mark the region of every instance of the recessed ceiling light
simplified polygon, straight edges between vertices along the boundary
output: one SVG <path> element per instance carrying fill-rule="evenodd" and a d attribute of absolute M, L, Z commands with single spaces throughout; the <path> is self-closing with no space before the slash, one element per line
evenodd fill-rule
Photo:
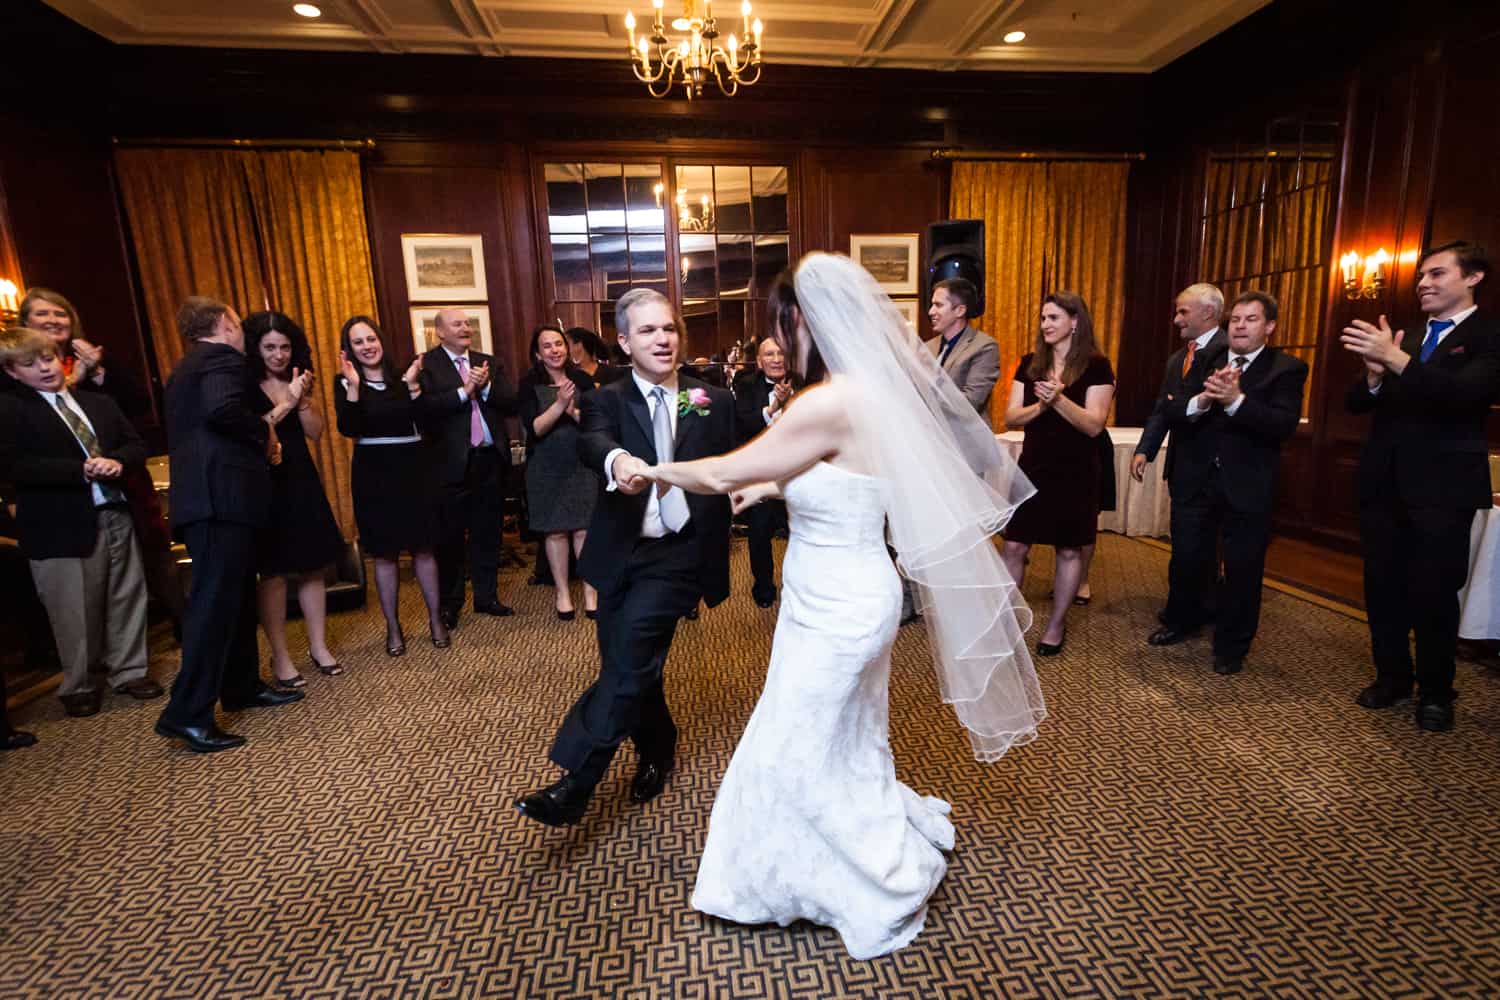
<path fill-rule="evenodd" d="M 317 18 L 321 16 L 321 9 L 313 4 L 307 3 L 298 3 L 293 5 L 293 11 L 299 15 L 308 18 Z"/>
<path fill-rule="evenodd" d="M 1003 41 L 1008 44 L 1015 44 L 1021 42 L 1027 37 L 1024 31 L 1017 30 L 1006 33 L 1003 37 Z"/>

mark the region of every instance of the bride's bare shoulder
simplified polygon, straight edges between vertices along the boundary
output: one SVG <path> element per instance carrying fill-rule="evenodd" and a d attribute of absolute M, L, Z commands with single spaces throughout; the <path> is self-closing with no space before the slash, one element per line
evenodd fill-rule
<path fill-rule="evenodd" d="M 791 405 L 802 408 L 800 419 L 816 419 L 822 421 L 841 419 L 846 412 L 850 396 L 850 387 L 842 380 L 834 379 L 806 387 L 796 393 Z M 788 413 L 794 412 L 789 408 Z"/>

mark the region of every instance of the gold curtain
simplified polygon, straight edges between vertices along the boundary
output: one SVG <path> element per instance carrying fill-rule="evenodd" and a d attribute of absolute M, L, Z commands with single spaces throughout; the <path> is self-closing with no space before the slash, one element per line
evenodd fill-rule
<path fill-rule="evenodd" d="M 1000 354 L 1000 378 L 991 399 L 991 425 L 1002 430 L 1013 375 L 1020 358 L 1031 350 L 1035 336 L 1037 311 L 1043 292 L 1045 248 L 1047 240 L 1048 192 L 1045 164 L 1032 162 L 956 162 L 953 167 L 949 217 L 985 220 L 985 313 L 973 325 L 998 341 Z"/>
<path fill-rule="evenodd" d="M 1031 161 L 955 162 L 950 195 L 950 218 L 982 218 L 986 225 L 986 314 L 974 325 L 996 339 L 1000 346 L 1001 377 L 991 401 L 991 425 L 1002 430 L 1013 373 L 1021 357 L 1034 348 L 1041 297 L 1054 290 L 1076 290 L 1090 306 L 1100 351 L 1116 363 L 1123 317 L 1127 163 L 1074 163 Z"/>
<path fill-rule="evenodd" d="M 185 351 L 176 326 L 176 312 L 186 295 L 199 294 L 221 299 L 241 310 L 263 308 L 265 295 L 244 171 L 255 155 L 246 151 L 139 148 L 115 150 L 115 164 L 134 247 L 152 341 L 161 372 L 169 372 Z"/>
<path fill-rule="evenodd" d="M 325 430 L 313 449 L 335 515 L 346 537 L 355 535 L 350 480 L 351 442 L 334 428 L 335 378 L 339 368 L 339 332 L 344 321 L 355 314 L 376 315 L 371 255 L 367 237 L 359 159 L 356 153 L 283 151 L 257 154 L 250 181 L 251 199 L 264 242 L 266 277 L 273 307 L 295 318 L 306 331 L 312 351 L 317 401 L 325 419 Z"/>
<path fill-rule="evenodd" d="M 1051 215 L 1049 223 L 1047 268 L 1044 293 L 1066 289 L 1083 296 L 1092 316 L 1098 350 L 1116 366 L 1124 318 L 1124 299 L 1128 162 L 1060 162 L 1048 164 Z"/>

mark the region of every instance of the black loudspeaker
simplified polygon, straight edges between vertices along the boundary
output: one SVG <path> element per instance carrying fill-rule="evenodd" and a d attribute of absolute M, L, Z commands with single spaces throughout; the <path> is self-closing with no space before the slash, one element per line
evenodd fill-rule
<path fill-rule="evenodd" d="M 952 278 L 964 278 L 973 283 L 978 291 L 977 307 L 969 314 L 970 320 L 982 316 L 985 310 L 985 228 L 983 219 L 962 219 L 928 224 L 928 263 L 924 294 L 924 304 L 930 301 L 933 287 L 937 282 Z"/>

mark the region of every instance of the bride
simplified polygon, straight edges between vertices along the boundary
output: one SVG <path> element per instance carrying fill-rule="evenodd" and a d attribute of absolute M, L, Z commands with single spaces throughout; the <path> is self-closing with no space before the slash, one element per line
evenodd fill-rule
<path fill-rule="evenodd" d="M 785 497 L 792 527 L 783 567 L 783 593 L 765 688 L 730 763 L 715 803 L 691 905 L 701 911 L 744 924 L 806 920 L 836 928 L 853 958 L 868 959 L 903 947 L 921 931 L 929 897 L 943 878 L 954 837 L 947 801 L 919 795 L 896 778 L 888 734 L 888 680 L 901 606 L 901 585 L 886 548 L 887 528 L 903 573 L 917 585 L 944 699 L 953 705 L 981 762 L 1034 738 L 1046 711 L 1022 635 L 1031 618 L 989 538 L 1033 489 L 867 272 L 844 256 L 814 253 L 774 284 L 766 307 L 772 336 L 809 386 L 768 430 L 734 454 L 652 467 L 647 478 L 698 493 L 731 493 L 736 511 L 769 498 Z"/>

